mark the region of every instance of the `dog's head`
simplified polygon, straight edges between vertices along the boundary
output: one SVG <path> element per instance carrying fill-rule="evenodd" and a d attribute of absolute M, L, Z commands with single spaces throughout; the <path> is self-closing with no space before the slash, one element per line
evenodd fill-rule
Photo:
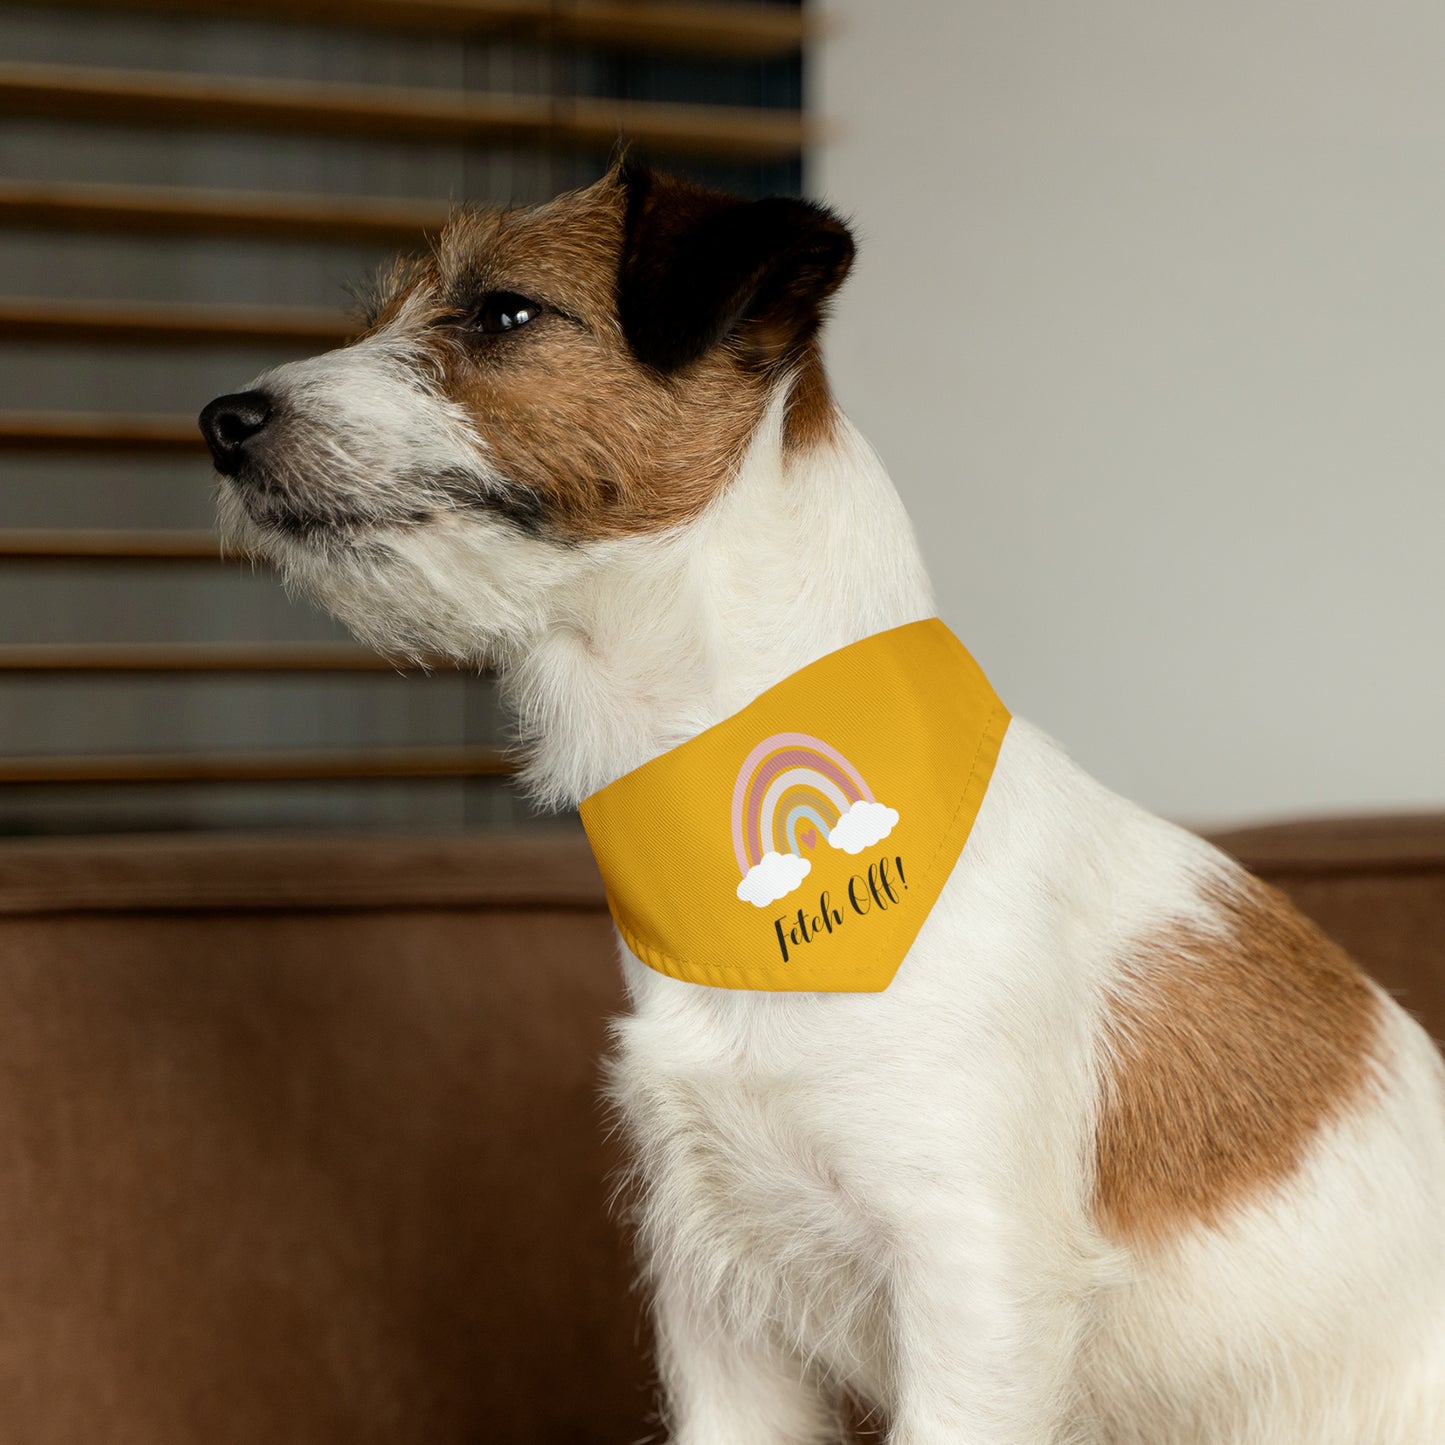
<path fill-rule="evenodd" d="M 461 211 L 429 256 L 397 265 L 379 290 L 366 333 L 338 351 L 267 372 L 243 392 L 210 402 L 200 420 L 219 473 L 222 526 L 233 543 L 268 557 L 371 641 L 397 650 L 487 656 L 536 623 L 539 595 L 616 544 L 683 527 L 724 490 L 781 386 L 788 387 L 786 436 L 799 447 L 827 434 L 832 414 L 814 343 L 827 300 L 846 274 L 854 250 L 846 226 L 821 207 L 790 199 L 743 201 L 624 163 L 595 185 L 525 211 Z"/>

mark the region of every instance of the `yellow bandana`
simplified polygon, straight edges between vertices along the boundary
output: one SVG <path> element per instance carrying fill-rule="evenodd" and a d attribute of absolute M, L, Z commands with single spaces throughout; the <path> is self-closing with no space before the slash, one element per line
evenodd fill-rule
<path fill-rule="evenodd" d="M 603 877 L 613 919 L 633 954 L 657 971 L 696 984 L 749 990 L 871 992 L 888 987 L 963 850 L 990 779 L 1010 717 L 976 662 L 936 617 L 868 637 L 805 666 L 722 722 L 584 799 L 580 813 Z"/>

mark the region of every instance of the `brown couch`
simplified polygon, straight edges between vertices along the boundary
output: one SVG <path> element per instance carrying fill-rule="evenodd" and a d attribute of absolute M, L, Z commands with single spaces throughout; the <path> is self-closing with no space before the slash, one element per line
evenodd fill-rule
<path fill-rule="evenodd" d="M 175 838 L 0 843 L 0 1439 L 26 1445 L 481 1445 L 625 1445 L 655 1431 L 645 1338 L 625 1249 L 606 1209 L 611 1156 L 596 1093 L 607 1018 L 621 1003 L 611 937 L 596 876 L 580 838 L 414 840 Z M 1445 1035 L 1445 817 L 1297 824 L 1232 833 L 1220 841 L 1287 890 L 1440 1033 Z"/>

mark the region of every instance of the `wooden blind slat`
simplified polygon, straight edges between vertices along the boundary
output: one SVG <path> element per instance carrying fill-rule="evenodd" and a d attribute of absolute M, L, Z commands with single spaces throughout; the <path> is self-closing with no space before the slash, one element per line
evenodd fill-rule
<path fill-rule="evenodd" d="M 219 540 L 212 531 L 192 530 L 68 529 L 0 529 L 0 561 L 193 561 L 213 563 L 223 561 L 250 561 L 249 557 L 222 556 Z"/>
<path fill-rule="evenodd" d="M 0 340 L 81 342 L 86 345 L 104 343 L 232 345 L 326 349 L 341 344 L 360 328 L 344 314 L 329 308 L 230 306 L 0 297 Z"/>
<path fill-rule="evenodd" d="M 188 416 L 63 412 L 0 412 L 0 451 L 42 451 L 59 450 L 73 452 L 181 454 L 202 455 L 206 449 L 195 418 Z"/>
<path fill-rule="evenodd" d="M 478 94 L 432 89 L 230 78 L 225 76 L 13 63 L 0 65 L 0 114 L 95 122 L 220 130 L 379 137 L 398 140 L 550 146 L 607 151 L 622 137 L 662 151 L 726 159 L 790 158 L 800 153 L 811 134 L 799 112 L 653 102 L 625 102 L 592 98 Z"/>
<path fill-rule="evenodd" d="M 0 674 L 100 673 L 105 674 L 159 673 L 379 673 L 411 670 L 407 663 L 393 661 L 353 645 L 316 643 L 247 643 L 0 644 Z"/>
<path fill-rule="evenodd" d="M 12 756 L 0 757 L 0 783 L 25 784 L 324 781 L 508 776 L 517 770 L 502 749 L 473 746 L 368 750 L 313 750 L 246 752 Z"/>
<path fill-rule="evenodd" d="M 634 48 L 655 48 L 711 56 L 765 59 L 797 54 L 815 30 L 800 8 L 780 5 L 752 6 L 713 4 L 680 4 L 673 0 L 650 3 L 645 0 L 584 0 L 569 7 L 558 7 L 553 0 L 537 0 L 524 8 L 532 13 L 519 21 L 544 31 L 550 26 L 551 37 L 562 42 Z M 456 0 L 450 8 L 468 4 L 468 0 Z"/>
<path fill-rule="evenodd" d="M 417 245 L 425 235 L 441 231 L 450 208 L 418 202 L 194 189 L 0 180 L 0 224 L 14 227 L 133 234 L 238 236 L 307 243 L 325 241 L 393 247 Z"/>
<path fill-rule="evenodd" d="M 245 17 L 365 29 L 516 39 L 545 43 L 662 50 L 707 56 L 749 58 L 782 57 L 797 53 L 810 35 L 810 25 L 797 7 L 723 3 L 679 3 L 675 0 L 572 0 L 559 6 L 555 0 L 246 0 Z M 72 8 L 236 17 L 236 0 L 49 0 Z"/>
<path fill-rule="evenodd" d="M 621 137 L 654 151 L 730 160 L 792 159 L 817 135 L 796 111 L 568 97 L 516 95 L 0 62 L 0 115 L 105 125 L 608 151 Z M 347 0 L 252 0 L 243 18 L 470 36 L 502 35 L 534 42 L 664 48 L 699 54 L 761 57 L 796 53 L 806 31 L 799 11 L 706 0 L 685 5 L 664 0 Z M 445 207 L 418 202 L 179 189 L 0 181 L 0 225 L 116 233 L 251 236 L 392 246 L 413 244 L 445 223 Z M 508 754 L 493 746 L 0 756 L 0 781 L 15 784 L 231 783 L 494 777 L 515 772 Z M 331 311 L 0 298 L 0 340 L 328 346 L 346 338 L 347 322 Z M 398 665 L 349 644 L 313 643 L 0 645 L 0 674 L 382 673 Z M 205 455 L 193 416 L 0 412 L 0 449 Z M 213 560 L 219 548 L 206 532 L 0 531 L 0 560 Z M 58 6 L 238 17 L 233 0 L 50 0 Z"/>

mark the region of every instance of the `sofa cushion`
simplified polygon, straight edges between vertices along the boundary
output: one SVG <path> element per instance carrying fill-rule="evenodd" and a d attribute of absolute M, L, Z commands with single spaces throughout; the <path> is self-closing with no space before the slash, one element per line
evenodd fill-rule
<path fill-rule="evenodd" d="M 366 1442 L 627 1442 L 644 1435 L 652 1403 L 631 1264 L 606 1205 L 612 1171 L 599 1099 L 599 1062 L 621 993 L 610 927 L 585 849 L 564 844 L 198 838 L 0 846 L 0 1394 L 4 1438 L 40 1445 L 256 1445 L 259 1441 Z"/>

